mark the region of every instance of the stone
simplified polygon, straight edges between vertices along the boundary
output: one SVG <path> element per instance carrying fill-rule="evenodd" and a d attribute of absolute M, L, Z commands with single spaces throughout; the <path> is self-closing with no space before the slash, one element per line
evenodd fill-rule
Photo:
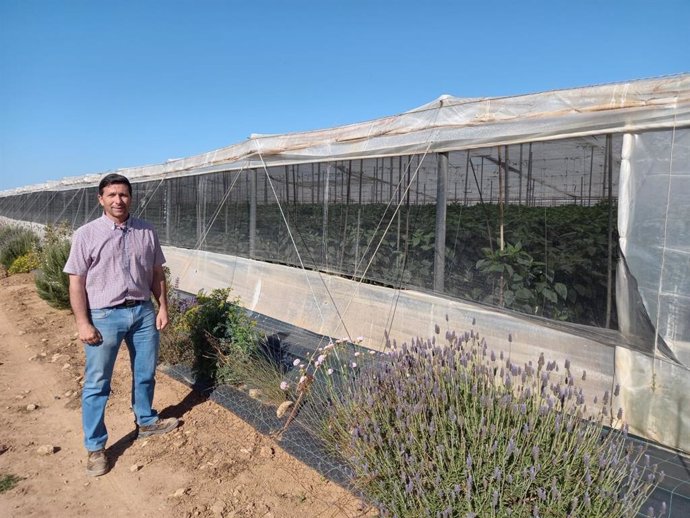
<path fill-rule="evenodd" d="M 134 473 L 142 469 L 144 465 L 140 464 L 135 464 L 130 467 L 130 472 Z"/>
<path fill-rule="evenodd" d="M 289 408 L 293 406 L 293 402 L 291 401 L 285 401 L 279 405 L 276 411 L 276 415 L 278 418 L 282 418 L 286 413 Z"/>
<path fill-rule="evenodd" d="M 179 498 L 185 495 L 189 490 L 189 488 L 179 488 L 173 493 L 172 497 L 175 498 Z"/>
<path fill-rule="evenodd" d="M 36 452 L 40 455 L 52 455 L 55 451 L 55 447 L 52 445 L 42 445 L 37 448 Z"/>
<path fill-rule="evenodd" d="M 47 338 L 43 338 L 42 340 L 41 338 L 41 342 L 44 343 L 48 343 L 49 340 Z"/>
<path fill-rule="evenodd" d="M 223 514 L 226 508 L 226 507 L 225 503 L 219 500 L 214 503 L 210 508 L 214 515 L 215 515 L 219 516 Z"/>
<path fill-rule="evenodd" d="M 37 409 L 38 407 L 38 405 L 34 404 L 29 404 L 26 406 L 26 410 L 29 411 L 33 411 Z"/>
<path fill-rule="evenodd" d="M 254 389 L 256 388 L 248 390 L 248 394 L 249 396 L 255 399 L 257 399 L 261 398 L 262 394 L 261 390 L 259 389 Z"/>
<path fill-rule="evenodd" d="M 62 366 L 62 370 L 66 370 L 70 368 L 71 368 L 71 364 L 67 363 L 66 363 Z"/>
<path fill-rule="evenodd" d="M 262 446 L 260 450 L 260 456 L 264 458 L 271 458 L 274 456 L 275 452 L 274 448 L 270 446 Z"/>

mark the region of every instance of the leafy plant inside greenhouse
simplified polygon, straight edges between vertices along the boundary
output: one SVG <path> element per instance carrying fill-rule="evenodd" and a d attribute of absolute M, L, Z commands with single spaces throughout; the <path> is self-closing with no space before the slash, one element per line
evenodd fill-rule
<path fill-rule="evenodd" d="M 520 205 L 505 205 L 502 212 L 497 204 L 484 203 L 468 206 L 456 203 L 448 204 L 446 222 L 445 291 L 450 295 L 549 318 L 604 327 L 606 322 L 608 268 L 614 268 L 617 257 L 616 207 L 602 202 L 592 206 L 570 205 L 539 207 Z M 301 203 L 283 206 L 285 218 L 277 205 L 262 205 L 256 232 L 256 259 L 272 262 L 317 269 L 388 286 L 431 289 L 433 282 L 436 207 L 430 204 L 401 206 L 394 215 L 394 208 L 381 204 L 329 204 L 326 212 L 323 205 Z M 226 233 L 224 224 L 216 222 L 206 237 L 205 249 L 248 256 L 248 241 L 235 234 L 228 240 L 228 234 L 248 226 L 248 208 L 241 205 L 232 215 L 231 227 Z M 191 217 L 180 222 L 181 234 L 195 235 L 198 223 Z M 612 254 L 609 262 L 609 228 L 611 228 Z M 500 243 L 501 226 L 503 230 L 503 250 Z M 295 248 L 301 250 L 298 258 Z"/>
<path fill-rule="evenodd" d="M 651 465 L 645 451 L 627 441 L 622 412 L 615 407 L 618 388 L 597 401 L 577 386 L 587 378 L 585 371 L 576 371 L 567 359 L 562 366 L 541 356 L 520 366 L 504 353 L 492 350 L 474 331 L 458 334 L 447 330 L 445 344 L 435 338 L 394 347 L 366 365 L 350 361 L 330 366 L 322 380 L 317 376 L 309 390 L 330 410 L 320 415 L 321 432 L 334 451 L 339 452 L 352 469 L 355 483 L 384 516 L 503 517 L 593 517 L 634 516 L 664 475 Z"/>

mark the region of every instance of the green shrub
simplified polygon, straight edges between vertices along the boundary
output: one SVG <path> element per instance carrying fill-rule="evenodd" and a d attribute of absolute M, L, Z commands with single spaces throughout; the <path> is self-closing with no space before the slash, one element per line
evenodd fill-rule
<path fill-rule="evenodd" d="M 40 266 L 40 259 L 35 250 L 32 250 L 27 253 L 15 259 L 8 270 L 8 274 L 12 275 L 19 273 L 28 273 L 39 268 Z"/>
<path fill-rule="evenodd" d="M 35 283 L 38 295 L 52 306 L 57 308 L 64 309 L 69 308 L 70 304 L 69 299 L 69 276 L 62 271 L 65 265 L 69 256 L 71 245 L 70 241 L 64 238 L 47 239 L 40 252 L 40 268 L 35 277 Z"/>
<path fill-rule="evenodd" d="M 238 383 L 242 381 L 228 363 L 219 362 L 219 356 L 242 358 L 246 358 L 257 348 L 258 338 L 254 323 L 239 304 L 239 300 L 228 301 L 231 289 L 215 289 L 209 295 L 199 292 L 193 304 L 183 314 L 178 327 L 179 331 L 188 333 L 194 354 L 192 367 L 197 379 L 222 383 Z"/>
<path fill-rule="evenodd" d="M 39 239 L 37 235 L 32 231 L 26 228 L 20 227 L 8 226 L 2 228 L 2 232 L 0 232 L 0 263 L 8 270 L 16 259 L 27 254 L 38 246 Z"/>
<path fill-rule="evenodd" d="M 611 395 L 605 393 L 599 417 L 587 418 L 584 393 L 576 385 L 568 360 L 560 370 L 556 362 L 545 362 L 542 354 L 535 366 L 530 362 L 520 366 L 492 351 L 472 332 L 460 336 L 448 331 L 446 345 L 419 339 L 395 349 L 352 378 L 357 369 L 342 369 L 342 390 L 334 392 L 324 430 L 327 439 L 352 467 L 356 484 L 384 516 L 447 517 L 550 517 L 585 516 L 589 517 L 634 516 L 662 477 L 641 450 L 632 447 L 622 434 L 614 430 L 604 434 L 603 419 L 610 415 Z"/>

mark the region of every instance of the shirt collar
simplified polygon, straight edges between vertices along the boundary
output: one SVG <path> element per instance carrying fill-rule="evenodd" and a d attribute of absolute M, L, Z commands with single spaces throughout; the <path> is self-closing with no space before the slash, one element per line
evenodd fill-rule
<path fill-rule="evenodd" d="M 103 213 L 101 219 L 108 228 L 112 230 L 128 230 L 131 226 L 132 222 L 132 218 L 131 213 L 125 222 L 121 224 L 116 223 L 109 218 Z"/>

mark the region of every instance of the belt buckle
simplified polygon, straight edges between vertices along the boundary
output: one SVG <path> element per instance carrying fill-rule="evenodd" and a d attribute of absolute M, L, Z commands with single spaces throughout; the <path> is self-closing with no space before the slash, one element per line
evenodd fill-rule
<path fill-rule="evenodd" d="M 129 299 L 131 300 L 125 300 L 123 304 L 124 307 L 129 308 L 133 307 L 138 305 L 139 301 L 137 300 L 133 300 Z"/>

